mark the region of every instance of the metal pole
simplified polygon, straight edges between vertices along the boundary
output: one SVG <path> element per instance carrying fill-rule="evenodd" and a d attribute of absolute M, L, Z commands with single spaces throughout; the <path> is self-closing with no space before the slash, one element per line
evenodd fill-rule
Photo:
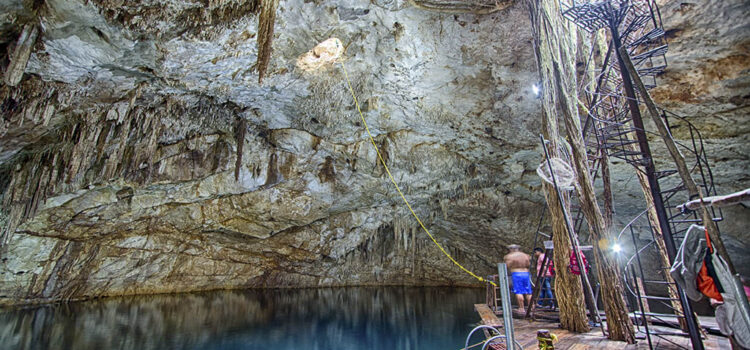
<path fill-rule="evenodd" d="M 542 213 L 539 220 L 536 230 L 534 238 L 534 242 L 533 247 L 535 248 L 537 243 L 542 223 L 546 213 L 547 206 L 545 205 L 542 210 Z"/>
<path fill-rule="evenodd" d="M 631 273 L 632 273 L 635 290 L 637 295 L 638 303 L 641 314 L 642 321 L 645 329 L 645 331 L 649 346 L 649 349 L 653 350 L 653 347 L 648 326 L 648 320 L 645 314 L 645 309 L 643 304 L 643 300 L 641 298 L 640 289 L 638 283 L 637 275 L 636 274 L 635 269 L 631 264 Z"/>
<path fill-rule="evenodd" d="M 510 295 L 508 277 L 507 267 L 505 263 L 498 263 L 498 278 L 501 297 L 506 344 L 507 350 L 514 350 L 515 347 L 514 342 L 514 335 L 512 313 L 512 307 L 510 299 Z"/>
<path fill-rule="evenodd" d="M 525 317 L 528 318 L 531 316 L 532 306 L 536 306 L 537 299 L 543 287 L 541 281 L 547 277 L 543 277 L 547 271 L 547 267 L 550 253 L 551 255 L 551 250 L 545 250 L 545 256 L 538 274 L 537 273 L 536 282 L 530 301 L 530 304 L 526 311 Z"/>
<path fill-rule="evenodd" d="M 630 76 L 621 56 L 619 49 L 621 45 L 617 24 L 614 20 L 610 25 L 613 43 L 615 44 L 615 50 L 619 65 L 624 88 L 638 141 L 642 155 L 645 162 L 644 166 L 654 203 L 655 208 L 664 239 L 670 264 L 673 263 L 677 250 L 672 236 L 672 232 L 668 222 L 667 215 L 662 198 L 659 184 L 656 178 L 654 165 L 637 100 Z M 685 316 L 692 345 L 694 350 L 703 350 L 704 348 L 692 308 L 684 291 L 677 285 L 677 289 L 680 300 Z"/>

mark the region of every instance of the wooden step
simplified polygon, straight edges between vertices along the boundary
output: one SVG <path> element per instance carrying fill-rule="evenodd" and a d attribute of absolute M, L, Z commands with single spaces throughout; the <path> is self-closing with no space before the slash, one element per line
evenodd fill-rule
<path fill-rule="evenodd" d="M 628 46 L 632 48 L 639 45 L 653 41 L 660 38 L 661 37 L 665 34 L 665 31 L 661 28 L 654 28 L 646 34 L 635 40 Z"/>
<path fill-rule="evenodd" d="M 479 314 L 481 318 L 484 325 L 491 326 L 497 328 L 503 327 L 503 323 L 495 314 L 490 308 L 487 304 L 474 304 L 474 308 Z"/>

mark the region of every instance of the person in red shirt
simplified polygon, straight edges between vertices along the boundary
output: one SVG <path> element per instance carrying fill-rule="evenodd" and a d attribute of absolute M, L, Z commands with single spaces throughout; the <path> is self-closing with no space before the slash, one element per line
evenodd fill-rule
<path fill-rule="evenodd" d="M 554 307 L 554 296 L 551 288 L 552 268 L 551 256 L 547 262 L 547 266 L 542 274 L 541 271 L 545 256 L 544 252 L 542 248 L 538 247 L 534 249 L 534 255 L 537 260 L 536 268 L 538 276 L 542 275 L 540 293 L 538 301 L 538 305 L 543 307 L 544 306 Z"/>

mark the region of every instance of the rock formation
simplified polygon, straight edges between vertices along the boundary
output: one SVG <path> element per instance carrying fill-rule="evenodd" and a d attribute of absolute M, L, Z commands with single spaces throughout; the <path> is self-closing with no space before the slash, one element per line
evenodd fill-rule
<path fill-rule="evenodd" d="M 523 5 L 500 2 L 505 9 L 489 11 L 460 7 L 472 2 L 415 1 L 289 0 L 278 2 L 270 59 L 262 86 L 258 82 L 258 15 L 255 1 L 225 0 L 117 1 L 50 0 L 44 1 L 1 0 L 0 5 L 0 63 L 4 76 L 0 92 L 0 178 L 2 239 L 0 257 L 0 303 L 26 303 L 116 295 L 250 287 L 321 286 L 378 284 L 461 285 L 476 283 L 447 260 L 416 225 L 385 176 L 356 113 L 339 65 L 324 65 L 310 72 L 297 67 L 298 59 L 328 38 L 338 38 L 344 47 L 340 61 L 345 64 L 369 124 L 392 172 L 426 225 L 456 259 L 479 275 L 490 274 L 511 241 L 529 247 L 544 202 L 535 169 L 539 162 L 540 105 L 532 90 L 537 76 L 526 9 Z M 670 69 L 663 78 L 664 94 L 654 96 L 662 102 L 705 123 L 722 192 L 748 187 L 746 125 L 717 123 L 722 118 L 741 118 L 747 109 L 747 70 L 700 75 L 700 84 L 722 86 L 722 92 L 697 101 L 672 92 L 686 78 L 681 54 L 701 63 L 700 48 L 675 43 L 670 51 Z M 662 12 L 675 42 L 711 39 L 717 33 L 700 30 L 712 10 L 667 4 Z M 627 221 L 629 214 L 639 210 L 639 193 L 628 168 L 613 166 L 621 201 L 616 220 Z M 717 44 L 729 58 L 745 54 L 747 35 L 730 20 L 721 24 L 728 41 Z M 727 230 L 730 252 L 746 250 L 746 217 L 740 210 Z M 709 4 L 727 11 L 740 25 L 748 6 L 739 1 Z M 448 12 L 423 10 L 456 3 Z M 728 67 L 718 60 L 701 68 Z M 676 15 L 681 11 L 695 11 L 696 15 Z"/>

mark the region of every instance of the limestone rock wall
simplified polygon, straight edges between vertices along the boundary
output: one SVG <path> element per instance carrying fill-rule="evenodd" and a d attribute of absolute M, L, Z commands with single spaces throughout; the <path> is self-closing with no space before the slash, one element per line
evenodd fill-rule
<path fill-rule="evenodd" d="M 0 254 L 0 303 L 27 303 L 112 295 L 249 287 L 322 286 L 371 284 L 464 285 L 476 282 L 451 264 L 416 225 L 387 178 L 367 138 L 338 63 L 309 73 L 296 68 L 297 58 L 331 36 L 343 42 L 343 61 L 374 136 L 393 174 L 427 227 L 457 260 L 480 275 L 493 273 L 507 243 L 519 243 L 529 248 L 543 204 L 539 180 L 534 171 L 541 159 L 537 143 L 540 126 L 539 105 L 531 87 L 538 82 L 526 10 L 521 4 L 506 2 L 343 0 L 328 1 L 288 0 L 280 2 L 270 64 L 262 86 L 254 67 L 257 57 L 257 1 L 164 1 L 0 0 L 0 63 L 3 73 L 25 67 L 22 81 L 0 86 L 0 175 L 2 243 Z M 746 134 L 724 140 L 720 135 L 734 128 L 720 126 L 715 154 L 721 189 L 747 188 Z M 624 201 L 617 212 L 620 223 L 639 211 L 638 189 L 624 170 L 616 180 Z M 27 60 L 12 58 L 26 27 L 40 29 Z M 737 238 L 734 253 L 746 246 L 740 223 L 726 234 Z M 688 113 L 695 100 L 669 99 Z M 744 97 L 746 87 L 728 84 L 726 90 Z M 695 17 L 670 15 L 676 26 Z M 700 37 L 714 34 L 684 30 L 682 35 Z M 670 50 L 670 62 L 679 61 L 681 49 Z M 668 72 L 663 78 L 668 85 L 679 72 Z M 746 39 L 738 28 L 727 35 Z M 497 5 L 488 12 L 475 7 L 490 4 Z"/>
<path fill-rule="evenodd" d="M 173 1 L 160 12 L 147 2 L 136 3 L 47 1 L 41 20 L 46 28 L 29 59 L 26 78 L 17 86 L 1 87 L 6 114 L 2 142 L 5 224 L 0 286 L 0 297 L 4 303 L 33 302 L 112 295 L 246 287 L 316 286 L 364 284 L 470 284 L 476 282 L 451 264 L 417 226 L 385 175 L 357 115 L 340 65 L 306 73 L 295 68 L 297 58 L 328 37 L 339 37 L 345 45 L 344 61 L 373 133 L 393 173 L 421 218 L 444 247 L 461 263 L 480 274 L 492 273 L 505 245 L 515 241 L 530 245 L 532 227 L 540 208 L 534 169 L 537 158 L 534 137 L 538 106 L 531 91 L 533 59 L 526 37 L 511 30 L 525 27 L 525 12 L 518 6 L 487 15 L 430 13 L 411 6 L 395 11 L 355 0 L 324 4 L 295 1 L 281 2 L 269 74 L 261 87 L 251 66 L 255 61 L 255 14 L 238 2 L 220 2 L 198 10 L 188 1 Z M 189 14 L 197 19 L 188 23 L 181 19 Z"/>

